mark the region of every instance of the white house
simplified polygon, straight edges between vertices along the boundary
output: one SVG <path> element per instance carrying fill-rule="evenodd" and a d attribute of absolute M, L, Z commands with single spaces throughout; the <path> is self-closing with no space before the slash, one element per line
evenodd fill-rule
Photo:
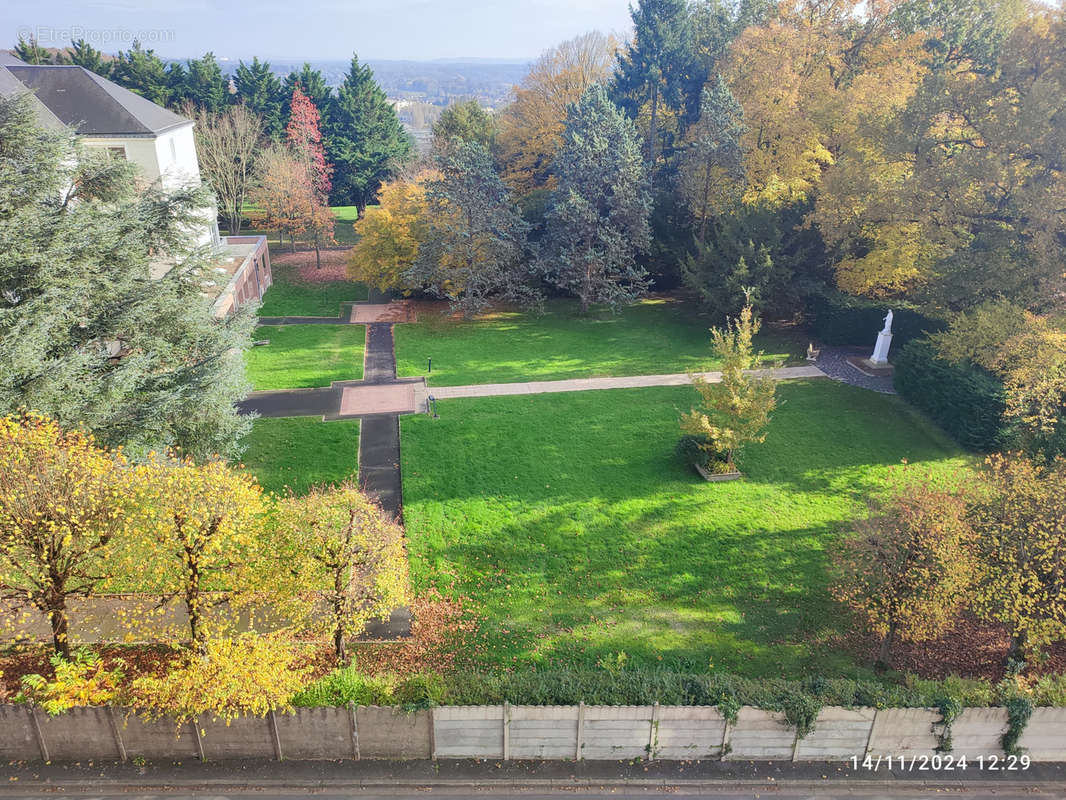
<path fill-rule="evenodd" d="M 146 185 L 158 185 L 164 192 L 200 185 L 201 180 L 193 131 L 194 122 L 160 106 L 80 66 L 27 65 L 8 53 L 0 53 L 0 94 L 30 93 L 34 97 L 39 122 L 50 127 L 66 126 L 75 130 L 83 146 L 102 149 L 136 164 Z M 216 313 L 226 314 L 252 299 L 260 299 L 271 282 L 269 259 L 265 237 L 219 237 L 216 207 L 204 208 L 202 224 L 190 229 L 190 246 L 210 246 L 215 253 L 217 262 L 205 284 L 205 294 L 215 301 Z M 164 275 L 171 265 L 163 263 L 153 266 L 153 277 Z"/>

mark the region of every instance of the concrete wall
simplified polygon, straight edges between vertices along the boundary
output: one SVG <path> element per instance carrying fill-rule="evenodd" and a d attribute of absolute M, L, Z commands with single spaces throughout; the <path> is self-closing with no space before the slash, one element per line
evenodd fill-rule
<path fill-rule="evenodd" d="M 655 706 L 612 707 L 592 706 L 539 707 L 521 706 L 446 707 L 412 712 L 382 707 L 299 708 L 290 713 L 237 719 L 228 725 L 206 718 L 179 726 L 171 720 L 145 720 L 118 708 L 78 708 L 53 718 L 26 705 L 0 705 L 0 761 L 166 759 L 170 760 L 252 758 L 293 759 L 409 759 L 442 758 L 609 760 L 644 758 L 691 760 L 723 757 L 731 760 L 844 761 L 865 755 L 903 757 L 932 755 L 937 745 L 937 709 L 822 708 L 812 731 L 800 740 L 781 714 L 744 706 L 730 725 L 716 708 Z M 969 758 L 1001 753 L 1000 739 L 1008 724 L 1004 708 L 965 709 L 952 726 L 953 754 Z M 1066 708 L 1037 708 L 1019 743 L 1034 761 L 1066 761 Z"/>

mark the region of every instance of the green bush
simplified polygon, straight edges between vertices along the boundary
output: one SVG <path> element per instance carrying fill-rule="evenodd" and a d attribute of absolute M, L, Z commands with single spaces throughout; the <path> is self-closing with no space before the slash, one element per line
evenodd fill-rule
<path fill-rule="evenodd" d="M 447 688 L 443 677 L 435 673 L 419 673 L 406 678 L 397 686 L 395 694 L 396 700 L 399 704 L 411 709 L 427 708 L 442 705 L 447 694 Z"/>
<path fill-rule="evenodd" d="M 1010 448 L 1015 438 L 1009 426 L 1004 423 L 1005 391 L 1002 383 L 989 373 L 975 366 L 964 364 L 953 364 L 937 357 L 934 345 L 926 339 L 907 343 L 894 360 L 895 369 L 894 384 L 899 395 L 931 418 L 965 448 L 981 452 L 991 452 Z"/>
<path fill-rule="evenodd" d="M 292 705 L 298 707 L 338 706 L 351 704 L 364 706 L 397 704 L 396 691 L 397 679 L 395 675 L 367 676 L 360 673 L 354 664 L 336 670 L 309 684 L 293 697 Z"/>
<path fill-rule="evenodd" d="M 884 318 L 888 308 L 893 309 L 893 349 L 898 352 L 897 348 L 928 333 L 939 332 L 947 327 L 945 322 L 894 301 L 878 302 L 837 292 L 809 296 L 807 302 L 807 313 L 810 330 L 821 343 L 832 346 L 861 346 L 873 348 L 877 332 L 883 328 Z"/>

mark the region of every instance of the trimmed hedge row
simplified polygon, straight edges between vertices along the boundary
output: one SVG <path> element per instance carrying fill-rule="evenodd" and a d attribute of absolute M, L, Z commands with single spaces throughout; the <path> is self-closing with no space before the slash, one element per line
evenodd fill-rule
<path fill-rule="evenodd" d="M 946 699 L 965 707 L 981 707 L 1001 704 L 1016 695 L 1010 686 L 998 687 L 984 681 L 951 677 L 939 680 L 907 679 L 904 683 L 819 677 L 815 676 L 800 680 L 744 678 L 722 673 L 688 673 L 654 669 L 530 671 L 524 670 L 506 674 L 465 672 L 444 676 L 432 673 L 401 677 L 394 675 L 365 676 L 354 666 L 338 670 L 314 682 L 292 700 L 295 706 L 378 705 L 403 705 L 410 708 L 446 705 L 497 705 L 507 702 L 518 705 L 654 705 L 715 705 L 727 712 L 748 705 L 802 718 L 810 709 L 828 705 L 887 707 L 939 707 Z M 1066 699 L 1066 675 L 1043 679 L 1034 689 L 1033 699 L 1039 705 L 1061 705 Z"/>
<path fill-rule="evenodd" d="M 981 452 L 990 452 L 1008 449 L 1015 444 L 1016 438 L 1010 426 L 1004 423 L 1005 391 L 1003 384 L 987 371 L 969 364 L 954 364 L 939 358 L 932 343 L 923 339 L 910 342 L 900 350 L 894 360 L 894 387 L 902 398 L 925 413 L 965 448 Z"/>
<path fill-rule="evenodd" d="M 885 314 L 888 308 L 893 309 L 893 344 L 895 349 L 926 334 L 944 330 L 947 326 L 944 321 L 924 314 L 897 301 L 889 302 L 879 302 L 835 292 L 809 296 L 807 302 L 807 313 L 810 329 L 821 343 L 832 346 L 868 346 L 872 348 L 876 340 L 876 335 L 883 327 Z"/>

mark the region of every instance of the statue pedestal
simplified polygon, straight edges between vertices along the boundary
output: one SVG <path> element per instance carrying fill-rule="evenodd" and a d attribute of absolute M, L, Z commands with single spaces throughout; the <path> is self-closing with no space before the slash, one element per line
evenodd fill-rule
<path fill-rule="evenodd" d="M 878 336 L 873 353 L 867 362 L 872 366 L 883 367 L 888 365 L 888 355 L 892 339 L 892 334 L 881 331 Z"/>

